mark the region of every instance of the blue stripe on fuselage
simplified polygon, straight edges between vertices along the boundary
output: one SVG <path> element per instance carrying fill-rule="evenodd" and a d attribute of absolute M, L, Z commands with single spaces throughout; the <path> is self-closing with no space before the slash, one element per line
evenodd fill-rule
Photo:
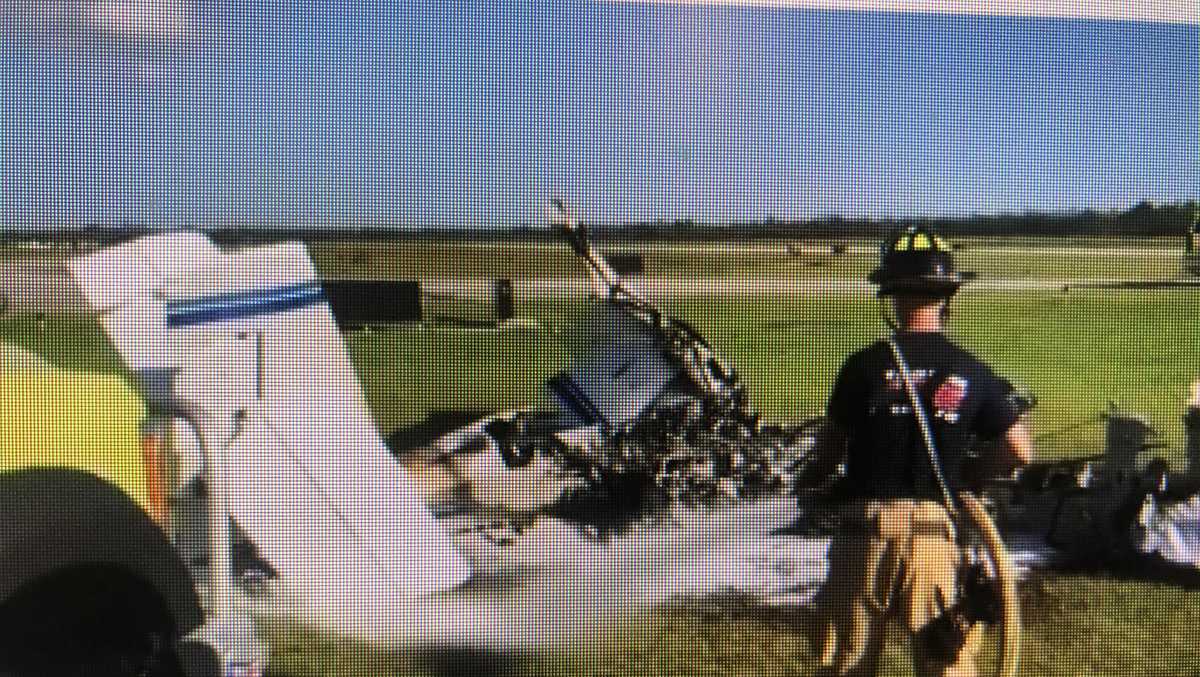
<path fill-rule="evenodd" d="M 563 405 L 586 425 L 591 425 L 598 422 L 607 428 L 608 422 L 580 386 L 567 375 L 563 373 L 549 380 L 548 387 L 558 400 Z"/>
<path fill-rule="evenodd" d="M 323 302 L 325 297 L 319 282 L 307 282 L 280 287 L 217 295 L 192 300 L 173 302 L 167 305 L 167 328 L 183 327 L 244 318 L 287 311 Z"/>

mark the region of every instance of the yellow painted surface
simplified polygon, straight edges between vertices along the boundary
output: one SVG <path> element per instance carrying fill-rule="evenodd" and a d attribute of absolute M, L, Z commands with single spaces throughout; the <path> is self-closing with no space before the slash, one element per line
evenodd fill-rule
<path fill-rule="evenodd" d="M 139 427 L 143 417 L 144 405 L 136 393 L 118 376 L 68 372 L 44 366 L 15 366 L 10 362 L 0 365 L 0 472 L 37 467 L 64 467 L 86 471 L 120 488 L 145 509 L 147 505 L 147 493 L 141 456 Z"/>

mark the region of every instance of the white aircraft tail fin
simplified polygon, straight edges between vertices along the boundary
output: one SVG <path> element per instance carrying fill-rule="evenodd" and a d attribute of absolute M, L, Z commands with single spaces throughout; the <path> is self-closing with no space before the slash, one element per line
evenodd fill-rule
<path fill-rule="evenodd" d="M 231 512 L 268 562 L 284 577 L 302 586 L 319 586 L 331 577 L 385 579 L 404 592 L 420 594 L 451 588 L 470 576 L 469 565 L 453 546 L 379 436 L 313 266 L 302 243 L 289 243 L 225 252 L 199 234 L 168 234 L 147 237 L 100 251 L 73 262 L 72 271 L 113 344 L 132 371 L 141 376 L 152 399 L 157 389 L 169 388 L 170 397 L 197 405 L 219 442 Z"/>

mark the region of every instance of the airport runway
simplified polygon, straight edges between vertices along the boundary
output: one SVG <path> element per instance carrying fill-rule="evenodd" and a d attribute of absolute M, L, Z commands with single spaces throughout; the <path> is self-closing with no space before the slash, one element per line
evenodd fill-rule
<path fill-rule="evenodd" d="M 783 277 L 745 278 L 654 278 L 630 277 L 624 281 L 632 291 L 652 299 L 686 298 L 724 296 L 742 297 L 830 295 L 834 294 L 873 295 L 876 287 L 866 280 Z M 988 292 L 997 293 L 1040 290 L 1051 291 L 1069 288 L 1115 286 L 1127 281 L 1114 278 L 1039 278 L 1035 279 L 990 279 L 971 281 L 962 288 L 963 293 Z M 542 296 L 575 296 L 587 294 L 591 289 L 588 280 L 582 277 L 551 277 L 513 280 L 514 292 L 518 297 L 531 298 Z M 490 298 L 492 281 L 485 279 L 422 279 L 422 288 L 429 293 L 484 300 Z"/>
<path fill-rule="evenodd" d="M 818 295 L 871 295 L 875 289 L 867 280 L 829 279 L 814 277 L 703 278 L 657 277 L 630 276 L 624 281 L 630 289 L 653 300 L 722 296 L 753 298 L 769 296 L 796 297 Z M 88 305 L 62 262 L 10 260 L 0 262 L 0 306 L 10 312 L 88 312 Z M 1118 286 L 1127 281 L 1110 278 L 1038 278 L 1034 279 L 983 279 L 970 282 L 963 287 L 963 293 L 994 293 L 1091 287 Z M 591 288 L 587 277 L 571 276 L 514 279 L 514 294 L 520 299 L 554 296 L 560 297 L 586 295 Z M 491 302 L 493 280 L 485 278 L 437 278 L 420 280 L 426 294 Z"/>
<path fill-rule="evenodd" d="M 766 254 L 783 255 L 788 254 L 829 255 L 834 243 L 840 243 L 836 237 L 816 243 L 800 240 L 794 242 L 776 241 L 733 243 L 720 241 L 672 242 L 601 241 L 596 246 L 605 253 L 667 253 L 686 254 L 701 251 L 707 253 L 717 252 L 762 255 Z M 1179 257 L 1180 249 L 1171 246 L 1113 247 L 1093 247 L 1077 245 L 1057 246 L 1039 246 L 1017 245 L 1008 246 L 977 245 L 965 247 L 959 252 L 1043 255 L 1084 256 Z M 509 249 L 543 250 L 562 246 L 551 241 L 503 243 L 503 247 Z M 879 245 L 854 243 L 842 245 L 844 253 L 855 254 L 879 255 Z M 493 242 L 465 243 L 483 250 L 493 250 L 498 246 Z"/>

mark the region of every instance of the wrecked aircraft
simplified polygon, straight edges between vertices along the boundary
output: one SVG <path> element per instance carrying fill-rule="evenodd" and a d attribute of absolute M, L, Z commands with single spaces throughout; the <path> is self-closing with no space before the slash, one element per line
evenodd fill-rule
<path fill-rule="evenodd" d="M 571 365 L 546 383 L 550 407 L 492 414 L 443 436 L 424 448 L 403 450 L 399 456 L 419 473 L 442 475 L 426 498 L 443 506 L 462 500 L 501 516 L 495 524 L 500 542 L 510 542 L 535 515 L 555 517 L 600 533 L 678 507 L 699 507 L 770 496 L 797 496 L 802 504 L 799 532 L 816 537 L 838 527 L 830 507 L 836 500 L 837 477 L 812 478 L 807 463 L 822 423 L 821 417 L 786 425 L 763 425 L 749 404 L 746 391 L 735 370 L 687 323 L 671 317 L 628 287 L 591 245 L 587 230 L 556 201 L 550 215 L 586 268 L 600 308 L 581 331 L 584 346 Z M 1088 458 L 1037 462 L 1004 478 L 980 478 L 977 487 L 1019 562 L 1038 567 L 1071 560 L 1149 557 L 1200 569 L 1200 395 L 1193 398 L 1186 421 L 1190 465 L 1186 473 L 1173 473 L 1163 458 L 1144 459 L 1160 445 L 1156 431 L 1141 417 L 1114 407 L 1097 418 L 1107 425 L 1104 453 Z M 1028 410 L 1037 405 L 1035 396 L 1018 389 L 1019 405 Z"/>
<path fill-rule="evenodd" d="M 425 449 L 401 453 L 435 455 L 439 464 L 452 478 L 449 485 L 470 485 L 473 501 L 509 514 L 514 520 L 536 513 L 562 518 L 602 532 L 676 506 L 699 507 L 789 493 L 816 439 L 820 419 L 782 426 L 763 424 L 749 403 L 746 388 L 736 372 L 697 331 L 682 320 L 669 316 L 628 287 L 591 244 L 586 229 L 558 202 L 553 203 L 551 217 L 587 269 L 599 308 L 581 330 L 584 346 L 567 369 L 549 379 L 545 386 L 550 407 L 495 414 L 443 437 Z"/>

